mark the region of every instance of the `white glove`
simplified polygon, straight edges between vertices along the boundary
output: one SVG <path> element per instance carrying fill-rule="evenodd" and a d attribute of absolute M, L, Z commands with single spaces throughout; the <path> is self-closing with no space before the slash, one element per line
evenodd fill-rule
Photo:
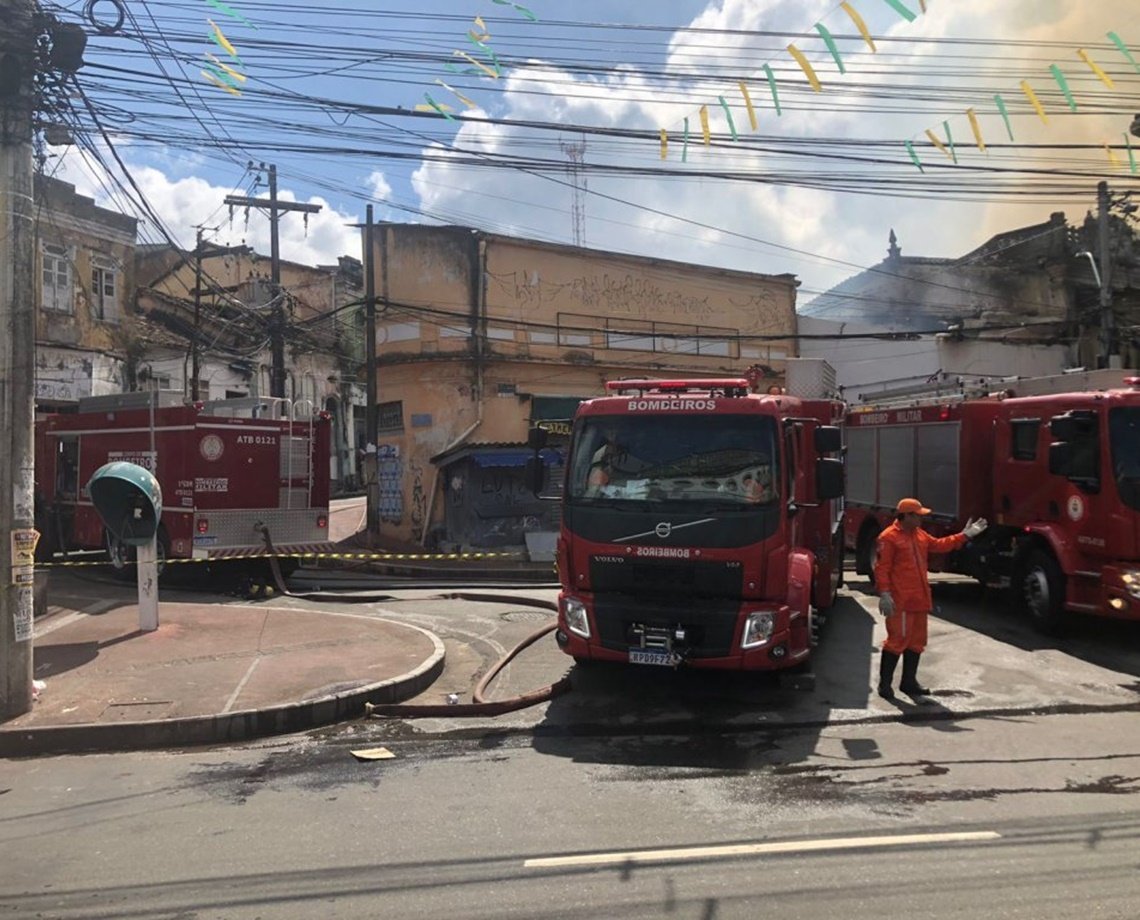
<path fill-rule="evenodd" d="M 885 617 L 889 617 L 893 615 L 895 611 L 895 604 L 890 592 L 884 592 L 879 597 L 879 613 Z"/>
<path fill-rule="evenodd" d="M 977 519 L 969 519 L 963 531 L 966 536 L 971 539 L 979 535 L 987 528 L 988 524 L 985 518 L 979 518 Z"/>

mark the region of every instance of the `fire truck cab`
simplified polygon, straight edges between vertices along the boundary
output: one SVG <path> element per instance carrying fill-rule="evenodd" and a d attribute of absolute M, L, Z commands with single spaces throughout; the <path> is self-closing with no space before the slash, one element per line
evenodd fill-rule
<path fill-rule="evenodd" d="M 606 384 L 609 395 L 581 403 L 574 419 L 565 470 L 557 564 L 561 587 L 556 641 L 575 660 L 724 669 L 779 670 L 806 663 L 813 644 L 818 613 L 832 605 L 843 569 L 839 500 L 843 487 L 840 432 L 841 402 L 752 393 L 747 378 L 680 380 L 625 379 Z M 527 468 L 539 479 L 544 468 L 540 460 Z"/>
<path fill-rule="evenodd" d="M 932 568 L 969 575 L 983 583 L 1008 588 L 1011 597 L 1045 632 L 1058 630 L 1072 613 L 1140 620 L 1140 379 L 1116 370 L 1009 381 L 987 392 L 859 406 L 847 418 L 848 485 L 844 541 L 855 554 L 857 572 L 871 575 L 877 533 L 889 521 L 898 498 L 916 496 L 933 510 L 928 529 L 937 534 L 959 531 L 969 517 L 987 517 L 990 527 L 962 551 L 931 561 Z"/>

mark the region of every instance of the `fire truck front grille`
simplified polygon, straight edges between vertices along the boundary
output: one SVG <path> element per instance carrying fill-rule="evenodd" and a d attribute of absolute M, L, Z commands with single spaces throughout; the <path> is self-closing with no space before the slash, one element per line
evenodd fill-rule
<path fill-rule="evenodd" d="M 730 654 L 736 626 L 742 588 L 742 567 L 737 562 L 706 562 L 634 559 L 623 555 L 599 555 L 591 560 L 590 573 L 595 603 L 595 615 L 600 640 L 604 647 L 620 650 L 641 644 L 641 636 L 648 631 L 668 630 L 672 636 L 681 627 L 689 657 L 720 657 Z"/>
<path fill-rule="evenodd" d="M 622 651 L 640 644 L 640 636 L 645 633 L 666 632 L 672 636 L 679 627 L 683 631 L 684 641 L 678 644 L 686 648 L 689 658 L 720 657 L 730 655 L 740 602 L 736 599 L 681 597 L 670 600 L 663 598 L 639 598 L 627 594 L 607 593 L 595 596 L 595 618 L 601 644 L 606 648 Z"/>

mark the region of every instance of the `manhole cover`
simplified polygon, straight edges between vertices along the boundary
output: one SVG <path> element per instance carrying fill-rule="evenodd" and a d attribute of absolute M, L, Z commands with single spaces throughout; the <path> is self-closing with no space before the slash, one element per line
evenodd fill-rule
<path fill-rule="evenodd" d="M 547 611 L 528 609 L 522 610 L 514 610 L 506 612 L 500 615 L 501 618 L 510 622 L 546 622 L 555 615 L 553 611 Z"/>

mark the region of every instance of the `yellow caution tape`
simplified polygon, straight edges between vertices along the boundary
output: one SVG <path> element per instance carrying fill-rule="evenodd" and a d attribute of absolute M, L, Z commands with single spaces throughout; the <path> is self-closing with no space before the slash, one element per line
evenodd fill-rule
<path fill-rule="evenodd" d="M 263 558 L 292 559 L 326 559 L 364 561 L 471 561 L 493 559 L 524 558 L 525 554 L 517 552 L 507 553 L 477 552 L 451 553 L 340 553 L 333 552 L 278 553 L 262 552 L 198 558 L 170 558 L 160 561 L 164 565 L 187 564 Z M 72 567 L 91 567 L 112 565 L 109 560 L 75 561 L 41 562 L 36 564 L 37 569 Z"/>

